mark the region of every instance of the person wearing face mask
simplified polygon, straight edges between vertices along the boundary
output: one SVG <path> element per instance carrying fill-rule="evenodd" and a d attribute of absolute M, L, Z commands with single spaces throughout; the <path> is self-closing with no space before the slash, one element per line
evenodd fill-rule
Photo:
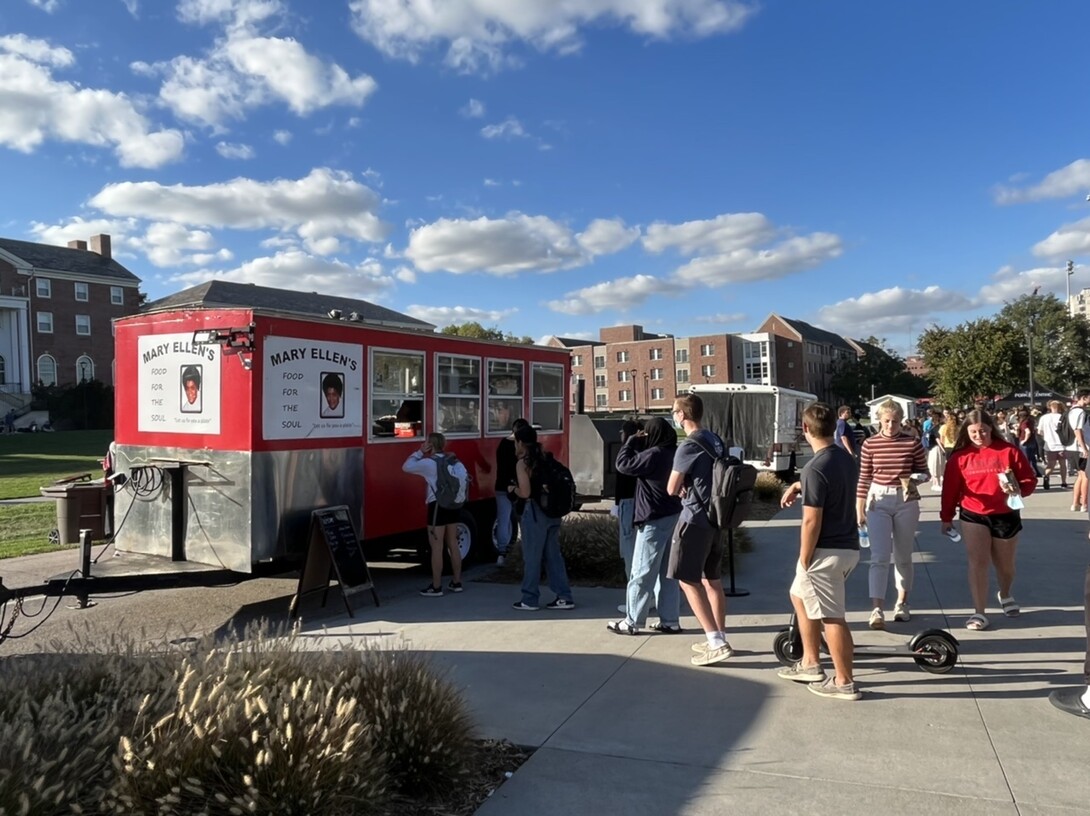
<path fill-rule="evenodd" d="M 988 629 L 989 621 L 985 614 L 989 561 L 994 565 L 999 590 L 998 601 L 1005 615 L 1011 618 L 1020 614 L 1020 608 L 1011 594 L 1015 571 L 1015 551 L 1022 526 L 1020 517 L 1021 497 L 1030 495 L 1036 487 L 1037 476 L 1029 461 L 1014 444 L 1001 439 L 992 418 L 981 409 L 969 413 L 959 433 L 944 476 L 940 515 L 944 535 L 952 528 L 955 508 L 960 508 L 961 531 L 968 557 L 969 584 L 975 613 L 967 619 L 966 628 L 973 630 Z"/>
<path fill-rule="evenodd" d="M 885 629 L 884 607 L 891 557 L 894 565 L 897 600 L 894 610 L 894 621 L 909 621 L 911 616 L 908 603 L 914 575 L 912 557 L 920 513 L 920 497 L 914 476 L 930 479 L 925 451 L 918 438 L 902 432 L 903 408 L 890 399 L 878 407 L 879 432 L 864 441 L 860 455 L 860 473 L 856 493 L 856 511 L 859 527 L 866 526 L 870 537 L 869 590 L 873 608 L 868 623 L 871 629 Z"/>

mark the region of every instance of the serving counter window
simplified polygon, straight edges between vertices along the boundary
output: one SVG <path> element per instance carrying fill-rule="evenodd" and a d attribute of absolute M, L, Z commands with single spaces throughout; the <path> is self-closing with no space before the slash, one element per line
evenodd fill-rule
<path fill-rule="evenodd" d="M 513 420 L 523 417 L 523 382 L 524 364 L 518 361 L 498 360 L 488 360 L 487 365 L 487 377 L 488 391 L 487 406 L 488 410 L 487 429 L 488 434 L 509 434 Z"/>
<path fill-rule="evenodd" d="M 437 429 L 443 434 L 453 436 L 480 436 L 481 376 L 481 362 L 479 358 L 448 355 L 436 355 Z"/>
<path fill-rule="evenodd" d="M 371 349 L 371 438 L 410 438 L 423 436 L 424 422 L 424 354 L 415 352 Z"/>
<path fill-rule="evenodd" d="M 564 404 L 564 366 L 533 362 L 531 372 L 531 392 L 532 396 L 531 415 L 531 422 L 543 431 L 562 431 Z"/>

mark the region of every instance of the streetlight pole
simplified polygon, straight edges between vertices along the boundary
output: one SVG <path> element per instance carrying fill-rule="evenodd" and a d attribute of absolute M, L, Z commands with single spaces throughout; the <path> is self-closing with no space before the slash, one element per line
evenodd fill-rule
<path fill-rule="evenodd" d="M 1066 274 L 1065 278 L 1066 282 L 1067 308 L 1068 306 L 1069 317 L 1073 315 L 1071 296 L 1071 281 L 1074 271 L 1074 263 L 1072 260 L 1068 260 L 1066 266 Z"/>
<path fill-rule="evenodd" d="M 638 414 L 638 408 L 637 389 L 638 381 L 637 379 L 638 369 L 634 368 L 630 370 L 631 376 L 631 382 L 632 390 L 631 388 L 634 412 Z"/>
<path fill-rule="evenodd" d="M 1026 331 L 1028 354 L 1029 397 L 1030 408 L 1033 409 L 1035 402 L 1034 384 L 1033 365 L 1033 334 L 1035 322 L 1031 316 L 1030 322 Z"/>
<path fill-rule="evenodd" d="M 650 412 L 650 400 L 649 377 L 649 373 L 645 372 L 643 376 L 644 378 L 645 406 L 645 412 Z"/>

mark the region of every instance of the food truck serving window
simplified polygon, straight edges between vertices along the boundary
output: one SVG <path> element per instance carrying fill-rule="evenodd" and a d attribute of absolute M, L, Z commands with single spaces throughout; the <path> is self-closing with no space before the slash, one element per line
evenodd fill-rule
<path fill-rule="evenodd" d="M 424 419 L 424 353 L 417 352 L 371 349 L 371 438 L 410 438 L 423 436 Z"/>
<path fill-rule="evenodd" d="M 544 431 L 562 431 L 564 386 L 563 388 L 564 367 L 559 365 L 532 363 L 532 391 L 531 422 Z"/>
<path fill-rule="evenodd" d="M 448 355 L 436 355 L 437 430 L 445 435 L 458 436 L 479 436 L 481 421 L 481 362 L 480 358 Z"/>
<path fill-rule="evenodd" d="M 524 364 L 518 361 L 496 360 L 487 360 L 488 409 L 487 432 L 491 434 L 506 434 L 510 432 L 511 425 L 515 419 L 523 417 L 523 382 Z"/>

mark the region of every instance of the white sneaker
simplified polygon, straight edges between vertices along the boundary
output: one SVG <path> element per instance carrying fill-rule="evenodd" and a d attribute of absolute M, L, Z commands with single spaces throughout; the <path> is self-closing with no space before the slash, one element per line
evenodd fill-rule
<path fill-rule="evenodd" d="M 936 492 L 942 492 L 942 488 L 941 484 L 934 484 L 934 482 L 931 486 L 931 491 Z"/>
<path fill-rule="evenodd" d="M 868 627 L 874 630 L 885 630 L 885 620 L 883 611 L 879 608 L 875 607 L 873 610 L 869 618 Z"/>
<path fill-rule="evenodd" d="M 911 614 L 907 603 L 896 603 L 894 611 L 894 621 L 905 622 L 911 620 Z"/>

